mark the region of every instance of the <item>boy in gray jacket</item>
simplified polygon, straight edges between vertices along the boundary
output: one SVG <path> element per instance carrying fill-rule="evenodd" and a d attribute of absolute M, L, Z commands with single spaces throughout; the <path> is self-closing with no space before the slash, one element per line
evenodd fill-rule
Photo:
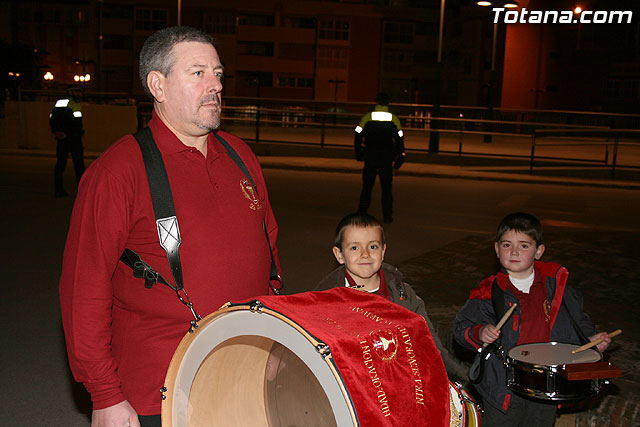
<path fill-rule="evenodd" d="M 443 345 L 427 314 L 424 301 L 417 295 L 410 285 L 403 281 L 403 275 L 396 267 L 383 262 L 386 249 L 384 229 L 378 220 L 371 215 L 364 213 L 353 213 L 344 217 L 337 226 L 333 251 L 335 258 L 341 265 L 321 280 L 314 290 L 318 291 L 345 286 L 380 295 L 405 308 L 418 314 L 424 318 L 430 331 L 436 346 L 440 352 L 449 376 L 457 380 L 464 378 L 466 370 L 451 355 Z"/>

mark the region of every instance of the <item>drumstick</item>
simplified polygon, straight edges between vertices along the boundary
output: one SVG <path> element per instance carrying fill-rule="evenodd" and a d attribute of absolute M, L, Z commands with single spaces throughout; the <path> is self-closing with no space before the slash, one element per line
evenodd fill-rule
<path fill-rule="evenodd" d="M 572 354 L 575 354 L 579 352 L 583 351 L 599 344 L 604 341 L 604 337 L 601 337 L 576 349 L 572 351 Z M 608 334 L 610 339 L 622 333 L 622 329 L 618 329 Z"/>
<path fill-rule="evenodd" d="M 501 328 L 508 319 L 514 310 L 517 306 L 517 303 L 514 303 L 509 309 L 503 316 L 500 320 L 496 326 L 497 331 L 498 330 L 502 329 Z"/>
<path fill-rule="evenodd" d="M 510 316 L 517 306 L 517 303 L 514 303 L 507 311 L 503 316 L 495 327 L 499 331 L 506 322 Z M 489 344 L 485 343 L 484 342 L 483 347 L 485 347 Z"/>

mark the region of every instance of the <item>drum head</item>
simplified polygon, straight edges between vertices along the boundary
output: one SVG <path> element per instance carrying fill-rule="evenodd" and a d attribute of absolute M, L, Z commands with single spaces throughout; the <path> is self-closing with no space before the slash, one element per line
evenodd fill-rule
<path fill-rule="evenodd" d="M 330 360 L 326 361 L 316 350 L 305 331 L 292 322 L 287 322 L 266 312 L 254 313 L 245 308 L 237 310 L 221 310 L 206 317 L 195 332 L 186 336 L 176 351 L 167 373 L 165 398 L 162 408 L 162 423 L 164 427 L 194 427 L 218 425 L 231 426 L 350 426 L 357 425 L 356 416 L 348 394 Z"/>
<path fill-rule="evenodd" d="M 512 348 L 508 353 L 510 359 L 533 365 L 548 366 L 556 366 L 564 364 L 588 363 L 601 361 L 601 356 L 597 351 L 590 349 L 574 354 L 571 352 L 580 346 L 577 345 L 553 342 L 547 343 L 536 343 L 521 345 Z"/>

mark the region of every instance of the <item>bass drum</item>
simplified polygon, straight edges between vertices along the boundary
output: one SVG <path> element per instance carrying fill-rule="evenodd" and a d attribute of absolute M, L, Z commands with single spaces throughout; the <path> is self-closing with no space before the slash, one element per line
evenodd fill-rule
<path fill-rule="evenodd" d="M 254 313 L 249 305 L 226 308 L 213 313 L 202 320 L 195 332 L 186 336 L 176 351 L 167 374 L 162 407 L 162 425 L 166 427 L 245 426 L 358 426 L 352 403 L 338 372 L 318 355 L 316 347 L 319 343 L 297 324 L 272 311 L 263 309 L 261 314 Z"/>
<path fill-rule="evenodd" d="M 457 382 L 451 382 L 450 380 L 449 385 L 451 410 L 450 427 L 481 427 L 481 415 L 482 411 L 480 407 L 464 388 L 462 385 Z"/>
<path fill-rule="evenodd" d="M 347 288 L 277 297 L 265 296 L 258 301 L 228 305 L 203 319 L 195 331 L 186 335 L 178 346 L 168 369 L 163 390 L 162 427 L 202 427 L 206 426 L 245 427 L 381 426 L 398 427 L 421 424 L 427 419 L 432 427 L 449 427 L 450 414 L 447 372 L 423 318 L 382 297 Z"/>

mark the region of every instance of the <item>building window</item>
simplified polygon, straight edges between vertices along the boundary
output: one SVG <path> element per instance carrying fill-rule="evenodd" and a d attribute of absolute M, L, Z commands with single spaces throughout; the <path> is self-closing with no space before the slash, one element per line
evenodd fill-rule
<path fill-rule="evenodd" d="M 389 71 L 393 72 L 400 71 L 408 71 L 413 65 L 413 51 L 408 50 L 394 49 L 385 49 L 383 59 L 383 67 L 384 71 Z"/>
<path fill-rule="evenodd" d="M 316 29 L 316 22 L 314 18 L 299 17 L 289 16 L 281 16 L 280 21 L 280 26 L 288 28 L 295 28 Z"/>
<path fill-rule="evenodd" d="M 140 8 L 135 10 L 135 14 L 136 30 L 159 30 L 168 27 L 168 14 L 167 10 L 159 9 L 146 9 Z"/>
<path fill-rule="evenodd" d="M 318 48 L 318 68 L 346 69 L 348 62 L 348 49 L 345 47 L 332 47 L 322 46 Z"/>
<path fill-rule="evenodd" d="M 614 78 L 607 81 L 607 95 L 609 98 L 620 99 L 634 99 L 632 100 L 640 99 L 640 80 L 634 79 Z"/>
<path fill-rule="evenodd" d="M 437 37 L 439 32 L 439 23 L 430 23 L 420 22 L 415 24 L 415 35 L 420 36 L 428 36 Z"/>
<path fill-rule="evenodd" d="M 278 87 L 299 88 L 313 88 L 313 78 L 306 76 L 298 76 L 292 75 L 280 74 L 278 77 Z"/>
<path fill-rule="evenodd" d="M 238 42 L 238 49 L 237 51 L 239 55 L 262 56 L 274 56 L 274 42 Z"/>
<path fill-rule="evenodd" d="M 328 20 L 326 21 L 321 21 L 319 28 L 319 38 L 325 40 L 349 40 L 349 23 L 345 21 L 333 20 Z"/>
<path fill-rule="evenodd" d="M 414 23 L 404 23 L 388 22 L 384 24 L 384 43 L 393 43 L 412 44 L 414 39 Z"/>
<path fill-rule="evenodd" d="M 273 73 L 269 72 L 243 71 L 238 71 L 238 81 L 240 85 L 245 87 L 252 86 L 258 86 L 258 84 L 262 87 L 273 87 Z"/>
<path fill-rule="evenodd" d="M 103 39 L 103 49 L 126 50 L 132 50 L 132 41 L 130 36 L 112 35 L 105 35 Z"/>
<path fill-rule="evenodd" d="M 256 26 L 269 26 L 271 27 L 275 25 L 274 17 L 273 15 L 251 14 L 243 14 L 239 16 L 238 21 L 239 25 Z"/>
<path fill-rule="evenodd" d="M 130 6 L 111 4 L 104 4 L 103 7 L 102 14 L 103 18 L 108 19 L 131 19 L 133 16 L 133 8 Z"/>
<path fill-rule="evenodd" d="M 314 57 L 314 49 L 313 45 L 308 44 L 290 43 L 280 43 L 278 47 L 278 58 L 280 59 L 308 61 L 312 61 Z"/>
<path fill-rule="evenodd" d="M 236 34 L 236 19 L 235 15 L 227 14 L 228 15 L 220 14 L 216 14 L 212 15 L 205 16 L 204 21 L 204 31 L 208 33 L 216 35 L 221 34 Z"/>
<path fill-rule="evenodd" d="M 423 67 L 427 67 L 436 63 L 437 57 L 437 52 L 428 50 L 418 50 L 413 52 L 413 65 Z"/>

